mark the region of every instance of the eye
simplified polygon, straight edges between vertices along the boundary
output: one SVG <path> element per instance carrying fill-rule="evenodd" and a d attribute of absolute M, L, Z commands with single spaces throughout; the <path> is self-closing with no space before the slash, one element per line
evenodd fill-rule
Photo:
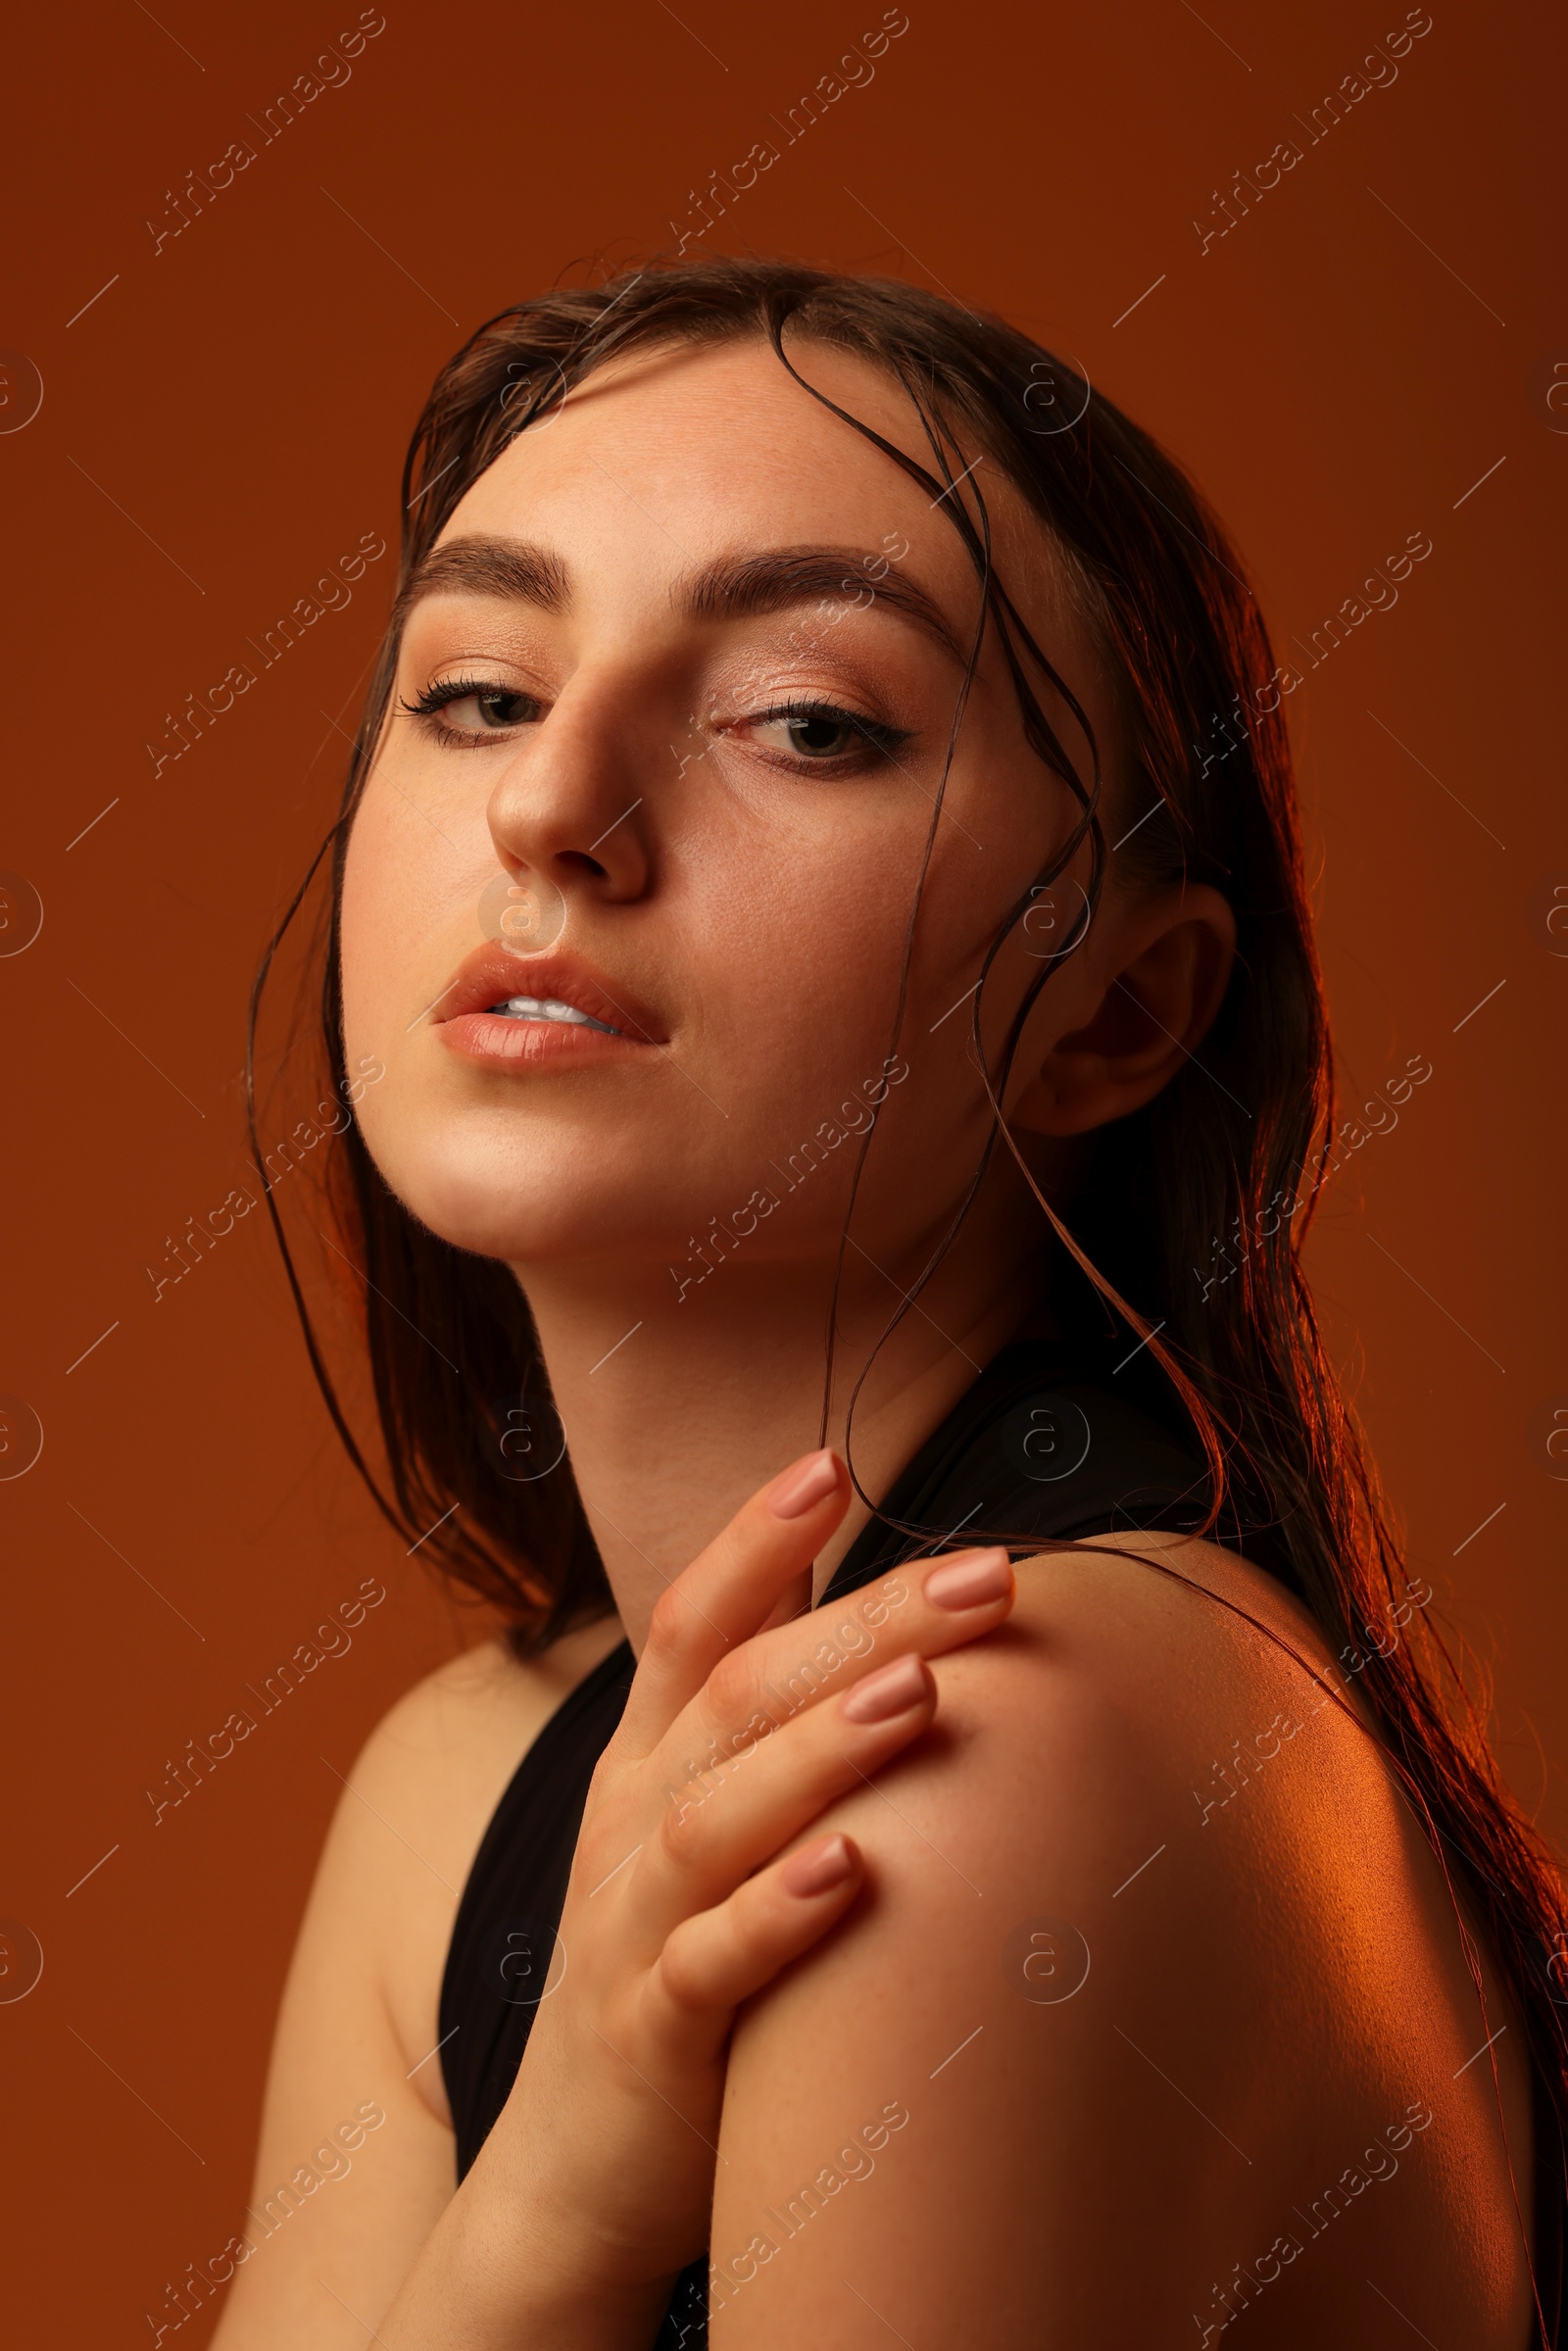
<path fill-rule="evenodd" d="M 748 734 L 763 749 L 787 756 L 804 765 L 840 765 L 863 761 L 876 755 L 889 757 L 908 738 L 906 732 L 830 704 L 801 702 L 760 713 L 748 723 Z"/>
<path fill-rule="evenodd" d="M 428 721 L 437 739 L 447 744 L 467 747 L 538 718 L 543 705 L 525 692 L 474 677 L 460 677 L 432 683 L 412 702 L 404 701 L 399 707 L 408 714 Z"/>

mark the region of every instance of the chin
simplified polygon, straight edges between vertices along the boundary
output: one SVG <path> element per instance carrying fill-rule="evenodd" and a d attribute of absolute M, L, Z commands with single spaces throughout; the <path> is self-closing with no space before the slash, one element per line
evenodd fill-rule
<path fill-rule="evenodd" d="M 637 1185 L 602 1164 L 591 1172 L 579 1151 L 496 1149 L 494 1138 L 464 1136 L 447 1126 L 416 1137 L 365 1137 L 380 1176 L 412 1215 L 441 1239 L 464 1251 L 514 1265 L 590 1257 L 603 1252 L 606 1231 L 627 1234 L 626 1197 L 635 1197 Z"/>

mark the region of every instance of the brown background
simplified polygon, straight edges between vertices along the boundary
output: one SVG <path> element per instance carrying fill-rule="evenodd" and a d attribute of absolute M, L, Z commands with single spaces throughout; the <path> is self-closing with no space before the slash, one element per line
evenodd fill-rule
<path fill-rule="evenodd" d="M 634 0 L 610 12 L 388 0 L 385 31 L 184 233 L 156 253 L 144 220 L 237 137 L 356 13 L 289 0 L 251 9 L 118 0 L 16 29 L 5 165 L 11 274 L 0 338 L 42 370 L 42 411 L 0 442 L 0 473 L 16 521 L 1 861 L 42 895 L 43 932 L 0 968 L 8 1123 L 0 1384 L 42 1416 L 45 1451 L 0 1497 L 8 1579 L 4 1913 L 38 1936 L 47 1964 L 31 1995 L 0 2010 L 10 2090 L 0 2209 L 16 2238 L 5 2316 L 18 2340 L 130 2346 L 185 2263 L 212 2255 L 240 2219 L 275 1995 L 329 1808 L 368 1726 L 416 1676 L 478 1631 L 376 1521 L 329 1439 L 260 1214 L 156 1303 L 145 1267 L 237 1180 L 243 1000 L 259 945 L 335 804 L 350 714 L 384 613 L 390 558 L 156 781 L 144 745 L 367 530 L 395 539 L 400 457 L 430 376 L 462 336 L 504 302 L 667 243 L 693 185 L 739 160 L 881 11 L 831 0 L 767 11 Z M 1170 0 L 1067 11 L 909 0 L 910 29 L 715 227 L 710 246 L 791 252 L 946 286 L 1054 342 L 1188 461 L 1235 530 L 1286 653 L 1413 531 L 1433 555 L 1291 701 L 1348 1108 L 1417 1053 L 1434 1075 L 1334 1183 L 1313 1249 L 1322 1300 L 1422 1570 L 1495 1667 L 1505 1768 L 1556 1837 L 1568 1832 L 1563 1534 L 1568 1489 L 1549 1475 L 1539 1416 L 1568 1383 L 1562 1341 L 1561 1013 L 1568 960 L 1550 951 L 1538 894 L 1568 861 L 1562 831 L 1548 523 L 1568 450 L 1545 400 L 1551 358 L 1568 345 L 1544 160 L 1558 143 L 1549 14 L 1435 0 L 1432 31 L 1229 235 L 1202 252 L 1191 221 L 1351 70 L 1403 10 L 1355 0 L 1292 11 Z M 390 1590 L 353 1643 L 156 1829 L 143 1789 L 368 1574 Z"/>

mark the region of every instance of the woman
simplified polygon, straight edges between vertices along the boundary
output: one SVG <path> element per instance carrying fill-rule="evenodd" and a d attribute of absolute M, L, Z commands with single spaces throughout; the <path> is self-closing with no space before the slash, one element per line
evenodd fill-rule
<path fill-rule="evenodd" d="M 402 582 L 338 826 L 323 1037 L 335 1077 L 381 1063 L 337 1162 L 341 1249 L 361 1271 L 394 1523 L 515 1624 L 412 1691 L 369 1740 L 332 1828 L 282 2006 L 253 2207 L 220 2347 L 723 2345 L 1213 2342 L 1241 2317 L 1269 2345 L 1556 2342 L 1563 2198 L 1562 1894 L 1454 1695 L 1316 1339 L 1298 1252 L 1333 1150 L 1328 1053 L 1295 827 L 1280 668 L 1234 551 L 1178 468 L 1099 393 L 1009 327 L 906 288 L 755 261 L 662 267 L 504 312 L 443 370 L 410 453 Z M 311 1341 L 341 1434 L 369 1472 Z"/>

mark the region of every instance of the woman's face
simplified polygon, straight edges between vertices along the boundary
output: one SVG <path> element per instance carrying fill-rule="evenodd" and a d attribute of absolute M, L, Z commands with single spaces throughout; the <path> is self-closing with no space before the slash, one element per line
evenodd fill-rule
<path fill-rule="evenodd" d="M 648 354 L 591 377 L 552 419 L 521 434 L 463 499 L 441 533 L 402 637 L 393 710 L 351 834 L 341 910 L 346 1053 L 386 1064 L 359 1106 L 368 1149 L 405 1204 L 449 1242 L 527 1269 L 590 1258 L 599 1268 L 691 1266 L 690 1239 L 750 1214 L 749 1257 L 827 1265 L 836 1248 L 859 1135 L 881 1109 L 857 1213 L 857 1235 L 898 1259 L 940 1225 L 973 1173 L 987 1119 L 970 1045 L 971 993 L 998 926 L 1072 827 L 1077 804 L 1024 745 L 1012 688 L 990 642 L 966 709 L 922 888 L 922 865 L 980 596 L 972 565 L 945 514 L 896 465 L 797 385 L 764 343 Z M 990 460 L 979 461 L 999 573 L 1106 740 L 1106 695 L 1056 581 L 1044 535 Z M 898 388 L 850 356 L 798 344 L 795 364 L 840 405 L 922 460 L 920 429 Z M 987 990 L 1014 1002 L 1065 929 L 1066 899 L 1004 956 Z M 909 996 L 899 1025 L 900 969 L 918 894 Z M 1066 747 L 1088 772 L 1082 735 L 1054 711 Z"/>

